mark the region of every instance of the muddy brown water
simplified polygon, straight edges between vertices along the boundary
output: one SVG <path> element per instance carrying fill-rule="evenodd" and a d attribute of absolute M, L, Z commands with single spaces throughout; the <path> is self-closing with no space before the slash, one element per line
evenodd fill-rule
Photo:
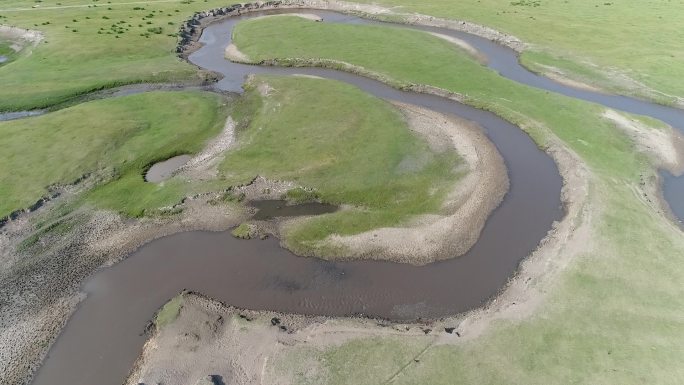
<path fill-rule="evenodd" d="M 296 256 L 280 247 L 276 239 L 246 241 L 235 239 L 226 232 L 186 232 L 152 241 L 118 264 L 100 270 L 87 281 L 82 289 L 88 296 L 79 306 L 52 347 L 33 383 L 54 385 L 99 384 L 120 384 L 128 373 L 146 338 L 143 333 L 144 326 L 162 304 L 185 288 L 198 291 L 237 307 L 317 315 L 369 315 L 401 320 L 438 317 L 455 314 L 479 306 L 496 294 L 514 272 L 522 259 L 535 249 L 554 221 L 562 218 L 563 211 L 560 200 L 561 179 L 553 161 L 518 128 L 492 114 L 434 96 L 401 92 L 374 81 L 345 73 L 322 69 L 257 67 L 230 63 L 223 58 L 224 49 L 230 42 L 232 26 L 240 20 L 262 14 L 231 18 L 206 28 L 201 38 L 204 47 L 190 56 L 190 61 L 206 69 L 222 73 L 225 77 L 216 86 L 221 89 L 240 92 L 244 76 L 251 73 L 291 74 L 302 73 L 340 80 L 353 84 L 376 96 L 422 106 L 442 113 L 455 114 L 479 123 L 501 152 L 509 172 L 510 188 L 503 202 L 488 219 L 477 243 L 464 256 L 419 267 L 378 261 L 334 262 Z M 488 56 L 490 66 L 514 66 L 521 69 L 513 52 L 484 40 L 466 35 L 468 41 Z M 370 23 L 366 20 L 330 12 L 313 11 L 329 22 Z M 448 35 L 454 31 L 438 30 Z M 503 71 L 503 76 L 516 76 Z"/>
<path fill-rule="evenodd" d="M 248 205 L 259 210 L 253 215 L 253 219 L 260 220 L 266 220 L 274 218 L 283 217 L 308 216 L 315 215 L 320 215 L 337 211 L 338 207 L 335 205 L 316 202 L 310 202 L 292 205 L 285 201 L 281 200 L 261 200 L 257 201 L 249 201 Z"/>
<path fill-rule="evenodd" d="M 145 179 L 147 182 L 156 183 L 163 181 L 171 177 L 173 173 L 188 162 L 193 157 L 189 155 L 179 155 L 160 162 L 155 163 L 145 174 Z"/>

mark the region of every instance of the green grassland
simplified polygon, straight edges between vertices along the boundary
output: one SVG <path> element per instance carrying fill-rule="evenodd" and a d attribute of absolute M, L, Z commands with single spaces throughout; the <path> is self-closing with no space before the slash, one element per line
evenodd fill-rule
<path fill-rule="evenodd" d="M 177 202 L 189 188 L 177 181 L 161 184 L 144 183 L 143 176 L 144 169 L 152 163 L 182 153 L 194 153 L 201 149 L 207 139 L 217 134 L 222 127 L 224 114 L 221 98 L 214 94 L 195 92 L 151 92 L 137 95 L 90 102 L 41 116 L 0 123 L 0 146 L 3 150 L 0 164 L 0 217 L 32 204 L 48 192 L 48 186 L 70 184 L 89 172 L 113 176 L 113 180 L 97 187 L 88 194 L 88 198 L 99 205 L 132 215 L 140 215 L 145 208 L 159 207 Z"/>
<path fill-rule="evenodd" d="M 185 298 L 183 293 L 171 299 L 159 310 L 155 316 L 155 326 L 160 329 L 172 322 L 178 317 L 179 313 L 182 309 Z"/>
<path fill-rule="evenodd" d="M 199 92 L 152 92 L 84 103 L 41 116 L 0 123 L 0 144 L 6 151 L 0 162 L 0 195 L 4 197 L 0 212 L 3 216 L 15 210 L 26 207 L 48 193 L 50 186 L 72 183 L 85 174 L 93 173 L 103 180 L 82 197 L 99 207 L 110 209 L 132 216 L 140 216 L 178 202 L 189 193 L 216 190 L 247 183 L 259 174 L 270 179 L 292 181 L 311 190 L 294 189 L 286 194 L 291 201 L 321 200 L 329 203 L 350 205 L 354 208 L 308 220 L 287 229 L 284 238 L 290 249 L 303 254 L 330 254 L 319 241 L 333 233 L 351 234 L 401 223 L 414 215 L 439 211 L 444 196 L 463 173 L 454 171 L 461 162 L 455 152 L 432 153 L 426 142 L 410 132 L 400 113 L 388 103 L 366 94 L 355 87 L 329 80 L 294 77 L 261 76 L 252 81 L 245 95 L 223 108 L 221 96 Z M 218 133 L 228 112 L 238 121 L 237 148 L 226 153 L 218 179 L 196 183 L 175 177 L 159 184 L 143 182 L 143 174 L 151 163 L 180 154 L 198 152 L 207 140 Z M 271 91 L 261 96 L 258 85 L 266 85 Z"/>
<path fill-rule="evenodd" d="M 34 6 L 35 1 L 3 1 L 0 5 L 0 23 L 41 31 L 45 39 L 26 56 L 0 67 L 0 110 L 18 110 L 44 107 L 63 102 L 76 95 L 93 90 L 125 84 L 147 82 L 176 82 L 199 81 L 200 77 L 196 68 L 176 57 L 174 53 L 180 24 L 196 11 L 226 5 L 220 1 L 182 1 L 123 4 L 131 1 L 57 1 L 47 0 L 39 3 L 41 8 L 23 11 L 5 12 L 1 10 Z M 62 6 L 80 5 L 84 7 L 49 9 L 58 3 Z"/>
<path fill-rule="evenodd" d="M 15 60 L 19 53 L 10 47 L 10 44 L 1 42 L 0 40 L 0 56 L 4 57 L 5 59 L 4 63 L 0 63 L 0 66 L 6 65 L 10 63 L 11 61 Z"/>
<path fill-rule="evenodd" d="M 410 132 L 401 115 L 388 103 L 366 94 L 355 87 L 335 81 L 297 77 L 258 76 L 249 86 L 242 102 L 235 107 L 236 115 L 250 119 L 238 133 L 238 148 L 228 153 L 220 168 L 227 183 L 232 185 L 246 182 L 259 175 L 272 179 L 293 181 L 305 187 L 315 189 L 315 197 L 327 203 L 352 205 L 356 208 L 317 217 L 286 231 L 285 238 L 288 247 L 299 253 L 306 254 L 329 255 L 330 250 L 321 250 L 317 242 L 332 234 L 352 234 L 383 226 L 396 225 L 413 215 L 439 211 L 444 195 L 461 175 L 453 171 L 460 162 L 454 150 L 438 154 L 431 151 L 426 142 Z M 259 85 L 268 84 L 268 96 L 260 96 Z M 290 196 L 301 200 L 301 194 L 297 188 Z M 402 167 L 413 162 L 417 167 Z"/>
<path fill-rule="evenodd" d="M 680 1 L 658 0 L 646 2 L 638 0 L 597 1 L 527 0 L 489 0 L 467 1 L 443 0 L 379 0 L 377 4 L 392 7 L 395 12 L 416 12 L 439 17 L 476 22 L 513 35 L 532 45 L 531 50 L 522 55 L 522 62 L 535 70 L 537 63 L 552 65 L 562 69 L 580 80 L 587 80 L 622 93 L 654 98 L 661 103 L 672 102 L 671 96 L 684 97 L 684 50 L 682 46 L 684 31 L 681 27 L 681 21 L 684 17 L 684 3 Z M 663 94 L 645 93 L 622 83 L 610 75 L 615 71 L 626 75 Z"/>
<path fill-rule="evenodd" d="M 296 18 L 281 17 L 247 21 L 238 25 L 235 36 L 238 47 L 252 58 L 320 57 L 345 61 L 384 75 L 399 83 L 424 83 L 467 95 L 468 103 L 491 110 L 524 128 L 543 147 L 555 136 L 577 154 L 591 171 L 590 198 L 598 216 L 592 223 L 592 250 L 574 261 L 547 293 L 545 304 L 534 316 L 521 322 L 500 321 L 483 337 L 454 346 L 442 345 L 428 349 L 417 364 L 407 352 L 404 363 L 398 364 L 393 356 L 373 355 L 375 367 L 389 366 L 402 373 L 392 383 L 407 384 L 508 383 L 531 384 L 638 384 L 642 383 L 677 384 L 684 378 L 684 369 L 679 362 L 684 353 L 684 287 L 684 241 L 679 230 L 644 202 L 637 192 L 641 175 L 652 176 L 656 172 L 645 156 L 635 151 L 632 143 L 612 125 L 599 116 L 603 110 L 600 106 L 533 89 L 502 78 L 469 58 L 454 51 L 433 49 L 439 42 L 429 35 L 413 31 L 411 36 L 389 28 L 382 31 L 376 28 L 315 23 Z M 311 383 L 383 383 L 385 371 L 377 370 L 358 382 L 348 381 L 359 368 L 344 363 L 370 350 L 381 354 L 392 343 L 406 351 L 415 350 L 415 340 L 349 342 L 324 351 L 306 353 L 324 369 Z M 281 357 L 285 371 L 294 376 L 307 371 L 292 354 Z M 394 54 L 388 54 L 386 47 L 398 47 Z"/>

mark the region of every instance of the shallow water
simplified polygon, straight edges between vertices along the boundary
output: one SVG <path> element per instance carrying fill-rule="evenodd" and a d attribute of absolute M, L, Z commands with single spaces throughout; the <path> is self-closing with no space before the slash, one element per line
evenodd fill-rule
<path fill-rule="evenodd" d="M 671 210 L 679 222 L 680 226 L 683 226 L 684 210 L 684 176 L 673 176 L 669 171 L 661 170 L 660 175 L 663 181 L 663 196 L 668 203 Z"/>
<path fill-rule="evenodd" d="M 422 106 L 439 112 L 455 114 L 480 123 L 506 160 L 511 185 L 505 199 L 489 218 L 478 241 L 469 252 L 461 257 L 420 267 L 386 262 L 368 261 L 332 263 L 312 258 L 298 257 L 279 247 L 277 240 L 238 240 L 226 233 L 190 232 L 173 235 L 149 243 L 115 266 L 98 271 L 84 286 L 87 296 L 67 324 L 34 380 L 34 384 L 120 384 L 130 369 L 146 338 L 142 333 L 146 323 L 163 303 L 184 288 L 195 290 L 238 307 L 310 314 L 342 315 L 365 314 L 403 320 L 450 315 L 480 306 L 506 283 L 522 259 L 532 251 L 563 212 L 560 202 L 561 179 L 554 163 L 520 129 L 490 113 L 432 96 L 400 92 L 377 82 L 349 74 L 323 69 L 257 67 L 230 63 L 223 58 L 224 49 L 229 43 L 232 26 L 239 20 L 260 15 L 256 13 L 227 20 L 207 27 L 200 40 L 206 45 L 189 58 L 192 63 L 226 75 L 217 85 L 219 89 L 240 92 L 244 76 L 251 73 L 293 74 L 304 73 L 349 82 L 376 96 Z M 680 121 L 677 111 L 658 117 L 664 107 L 649 103 L 572 89 L 533 74 L 521 67 L 514 52 L 478 37 L 446 30 L 438 31 L 466 40 L 488 56 L 488 65 L 510 78 L 552 91 L 605 104 L 619 109 L 653 116 L 670 123 Z M 354 17 L 330 12 L 313 11 L 329 22 L 375 23 Z"/>
<path fill-rule="evenodd" d="M 193 157 L 189 155 L 179 155 L 154 164 L 145 174 L 145 179 L 147 182 L 156 183 L 163 181 L 171 177 L 176 170 L 177 170 L 190 160 Z"/>
<path fill-rule="evenodd" d="M 31 110 L 29 111 L 22 111 L 10 112 L 0 113 L 0 121 L 6 121 L 24 118 L 27 117 L 36 116 L 44 114 L 46 110 Z"/>

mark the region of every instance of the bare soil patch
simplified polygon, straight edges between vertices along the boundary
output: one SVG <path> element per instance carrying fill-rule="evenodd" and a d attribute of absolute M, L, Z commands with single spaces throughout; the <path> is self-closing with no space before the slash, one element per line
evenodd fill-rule
<path fill-rule="evenodd" d="M 224 231 L 248 218 L 247 211 L 233 206 L 219 206 L 208 203 L 216 196 L 204 195 L 186 199 L 182 205 L 168 209 L 169 214 L 140 219 L 130 219 L 111 212 L 99 211 L 84 207 L 69 215 L 72 223 L 68 234 L 48 233 L 40 236 L 32 246 L 22 247 L 21 242 L 37 232 L 36 223 L 59 203 L 54 201 L 37 211 L 10 222 L 0 230 L 0 289 L 0 346 L 0 383 L 14 384 L 26 383 L 42 361 L 48 349 L 82 298 L 79 285 L 91 274 L 100 267 L 114 264 L 144 244 L 154 239 L 182 231 L 199 230 Z"/>
<path fill-rule="evenodd" d="M 648 125 L 640 121 L 631 118 L 626 115 L 613 110 L 608 109 L 603 113 L 603 117 L 611 121 L 618 128 L 630 137 L 634 142 L 638 150 L 645 153 L 653 160 L 656 165 L 666 169 L 675 175 L 681 174 L 684 170 L 684 138 L 680 132 L 668 126 L 667 129 L 659 129 Z"/>
<path fill-rule="evenodd" d="M 248 64 L 252 62 L 247 55 L 243 53 L 238 49 L 236 45 L 231 43 L 226 48 L 225 53 L 225 57 L 230 60 L 234 62 L 240 63 L 244 63 Z"/>
<path fill-rule="evenodd" d="M 223 157 L 224 153 L 232 148 L 235 143 L 235 121 L 229 116 L 226 120 L 224 127 L 220 134 L 211 140 L 200 153 L 194 156 L 178 170 L 175 172 L 188 178 L 196 180 L 213 179 L 219 174 L 217 168 Z"/>
<path fill-rule="evenodd" d="M 483 64 L 487 64 L 487 58 L 474 47 L 465 41 L 454 37 L 438 33 L 429 32 L 430 34 L 436 37 L 440 38 L 449 42 L 455 45 L 465 51 L 479 62 Z"/>
<path fill-rule="evenodd" d="M 29 46 L 34 47 L 43 40 L 44 37 L 41 31 L 30 30 L 6 25 L 0 25 L 0 40 L 5 40 L 12 43 L 10 47 L 16 52 L 18 52 Z"/>

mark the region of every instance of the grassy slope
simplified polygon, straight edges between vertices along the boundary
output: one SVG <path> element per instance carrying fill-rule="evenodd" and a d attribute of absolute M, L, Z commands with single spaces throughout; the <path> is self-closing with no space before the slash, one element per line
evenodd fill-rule
<path fill-rule="evenodd" d="M 611 85 L 601 73 L 604 68 L 614 68 L 658 91 L 684 98 L 684 50 L 682 46 L 684 31 L 681 27 L 681 21 L 684 16 L 684 3 L 680 1 L 658 0 L 646 2 L 638 0 L 594 1 L 527 0 L 523 1 L 495 0 L 461 1 L 453 0 L 381 0 L 377 3 L 387 6 L 402 6 L 396 12 L 415 12 L 447 18 L 467 20 L 483 24 L 514 35 L 526 42 L 534 44 L 535 55 L 523 55 L 523 62 L 549 64 L 562 68 L 583 78 Z M 611 83 L 622 92 L 631 94 L 634 90 Z M 577 63 L 593 62 L 597 67 Z M 665 96 L 660 102 L 668 101 Z"/>
<path fill-rule="evenodd" d="M 226 156 L 221 168 L 230 184 L 248 181 L 258 174 L 275 180 L 292 180 L 304 186 L 315 188 L 323 201 L 339 204 L 349 204 L 362 207 L 326 215 L 310 220 L 290 230 L 286 236 L 288 246 L 301 253 L 311 253 L 315 244 L 310 241 L 322 239 L 332 233 L 351 234 L 377 227 L 397 224 L 411 215 L 438 211 L 444 194 L 453 184 L 457 177 L 452 171 L 458 163 L 456 152 L 432 153 L 425 142 L 416 138 L 408 129 L 400 114 L 388 104 L 353 87 L 336 81 L 305 78 L 267 76 L 258 78 L 247 93 L 242 109 L 257 110 L 248 127 L 239 133 L 240 147 Z M 267 97 L 258 100 L 257 83 L 266 82 L 272 89 Z M 416 167 L 401 167 L 411 163 Z"/>
<path fill-rule="evenodd" d="M 3 1 L 0 5 L 0 23 L 38 30 L 44 33 L 46 39 L 34 49 L 32 54 L 0 67 L 0 110 L 17 110 L 48 106 L 65 100 L 74 95 L 95 89 L 128 83 L 177 81 L 197 79 L 197 72 L 195 68 L 174 56 L 177 37 L 167 35 L 177 33 L 179 25 L 195 11 L 225 5 L 223 1 L 193 2 L 185 5 L 182 1 L 144 4 L 117 4 L 123 1 L 59 1 L 47 0 L 40 3 L 42 8 L 54 6 L 59 2 L 66 6 L 72 4 L 84 4 L 92 7 L 53 9 L 41 9 L 7 12 L 1 10 L 35 5 L 35 1 Z M 148 32 L 148 28 L 162 27 L 162 34 Z"/>
<path fill-rule="evenodd" d="M 653 168 L 614 127 L 599 117 L 601 110 L 598 106 L 535 90 L 504 79 L 467 58 L 448 50 L 432 50 L 438 42 L 423 34 L 408 35 L 388 29 L 383 32 L 360 26 L 349 27 L 314 23 L 294 18 L 272 18 L 241 23 L 236 31 L 238 47 L 252 57 L 324 56 L 353 63 L 405 82 L 428 83 L 468 95 L 473 104 L 480 105 L 522 125 L 542 146 L 551 131 L 584 159 L 596 177 L 592 181 L 592 199 L 604 207 L 600 219 L 593 224 L 595 250 L 574 263 L 553 288 L 542 310 L 534 318 L 518 323 L 501 322 L 485 337 L 457 346 L 441 346 L 430 349 L 417 364 L 408 366 L 395 382 L 408 384 L 501 383 L 550 384 L 581 383 L 677 383 L 684 375 L 684 368 L 677 362 L 684 354 L 684 288 L 684 244 L 681 233 L 641 201 L 635 191 L 640 175 L 654 175 Z M 343 365 L 362 351 L 372 350 L 379 353 L 387 349 L 383 342 L 369 341 L 352 350 L 347 345 L 320 354 L 317 362 L 333 374 L 315 380 L 311 383 L 347 383 L 357 368 Z M 381 355 L 373 355 L 376 366 L 388 365 L 398 370 L 401 365 Z M 381 384 L 386 378 L 378 370 L 358 383 Z M 305 373 L 305 369 L 286 357 L 292 374 Z M 385 47 L 396 47 L 395 54 L 388 55 Z M 403 362 L 412 362 L 412 355 L 407 353 Z M 407 340 L 398 344 L 414 345 Z"/>
<path fill-rule="evenodd" d="M 86 103 L 43 116 L 0 123 L 0 146 L 3 150 L 0 167 L 0 217 L 14 210 L 28 206 L 47 193 L 47 186 L 70 183 L 86 173 L 106 169 L 115 170 L 120 179 L 99 187 L 90 193 L 90 199 L 106 207 L 137 215 L 144 209 L 175 203 L 187 188 L 172 180 L 162 185 L 143 183 L 142 172 L 147 164 L 181 153 L 193 153 L 202 148 L 206 139 L 217 133 L 222 126 L 221 100 L 216 95 L 194 92 L 152 92 L 143 94 Z"/>

